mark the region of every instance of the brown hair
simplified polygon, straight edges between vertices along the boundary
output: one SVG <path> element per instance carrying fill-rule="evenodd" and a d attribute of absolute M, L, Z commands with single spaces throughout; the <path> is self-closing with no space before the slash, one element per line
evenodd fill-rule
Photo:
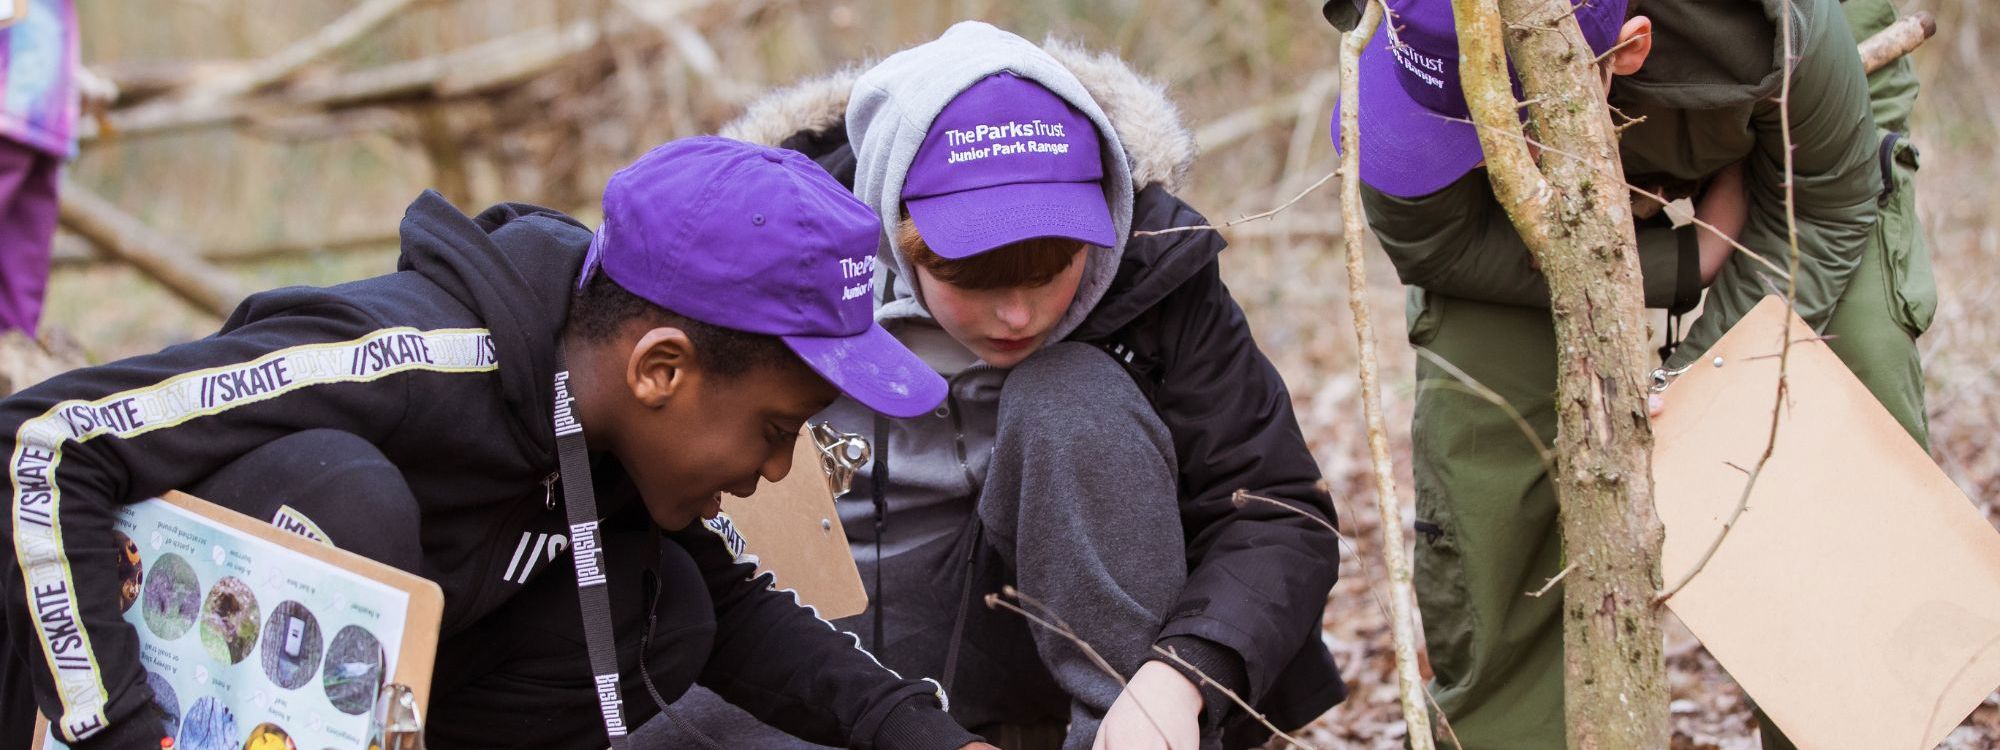
<path fill-rule="evenodd" d="M 1029 239 L 966 258 L 955 260 L 943 258 L 932 251 L 917 230 L 913 221 L 905 215 L 898 229 L 897 245 L 903 259 L 911 265 L 923 267 L 937 280 L 962 289 L 979 290 L 1040 286 L 1048 283 L 1075 262 L 1077 251 L 1087 245 L 1076 240 L 1052 237 Z"/>

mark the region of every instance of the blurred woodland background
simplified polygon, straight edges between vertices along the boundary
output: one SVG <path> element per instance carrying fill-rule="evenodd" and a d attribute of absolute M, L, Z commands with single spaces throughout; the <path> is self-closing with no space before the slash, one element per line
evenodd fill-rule
<path fill-rule="evenodd" d="M 330 284 L 391 271 L 402 208 L 423 189 L 435 186 L 468 212 L 503 199 L 550 205 L 596 223 L 598 191 L 611 172 L 657 142 L 714 130 L 765 89 L 869 60 L 932 37 L 959 19 L 985 19 L 1035 40 L 1051 34 L 1117 53 L 1169 87 L 1203 151 L 1184 197 L 1217 222 L 1275 207 L 1334 170 L 1327 123 L 1337 91 L 1337 37 L 1313 0 L 574 0 L 163 0 L 148 3 L 78 2 L 86 67 L 119 85 L 123 94 L 69 171 L 74 197 L 92 193 L 218 270 L 220 282 L 246 292 L 287 284 Z M 1326 636 L 1342 659 L 1354 696 L 1319 722 L 1306 738 L 1321 747 L 1402 747 L 1386 622 L 1374 590 L 1381 573 L 1339 239 L 1338 193 L 1331 184 L 1275 218 L 1231 227 L 1222 273 L 1247 311 L 1262 346 L 1286 376 L 1308 435 L 1342 504 L 1344 574 L 1326 613 Z M 1924 156 L 1918 189 L 1943 304 L 1922 344 L 1936 457 L 1960 486 L 2000 522 L 2000 440 L 2000 204 L 1990 186 L 2000 174 L 2000 77 L 1983 66 L 2000 48 L 2000 20 L 1985 18 L 1979 0 L 1910 0 L 1900 10 L 1933 12 L 1940 31 L 1915 57 L 1924 85 L 1912 129 Z M 144 352 L 209 334 L 221 321 L 65 230 L 43 325 L 97 362 Z M 1755 748 L 1743 696 L 1682 628 L 1669 628 L 1677 748 Z M 1371 255 L 1370 302 L 1379 323 L 1390 426 L 1406 493 L 1412 355 L 1401 334 L 1403 292 L 1383 257 Z M 383 21 L 251 95 L 206 102 L 171 92 L 263 69 L 308 37 L 333 35 L 356 8 L 383 12 Z M 2000 696 L 1982 706 L 1946 747 L 2000 747 Z"/>

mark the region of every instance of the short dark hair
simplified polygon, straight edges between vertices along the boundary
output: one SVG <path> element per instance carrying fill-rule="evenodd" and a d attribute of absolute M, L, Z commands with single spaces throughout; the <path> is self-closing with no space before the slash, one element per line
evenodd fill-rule
<path fill-rule="evenodd" d="M 1087 245 L 1079 241 L 1051 237 L 1028 239 L 965 258 L 953 260 L 940 257 L 928 246 L 910 218 L 904 216 L 898 228 L 898 250 L 909 265 L 924 267 L 935 279 L 962 289 L 983 290 L 1041 286 L 1048 283 L 1075 263 L 1077 250 Z"/>
<path fill-rule="evenodd" d="M 775 336 L 751 333 L 710 324 L 669 311 L 625 289 L 600 270 L 572 294 L 565 332 L 589 343 L 600 343 L 614 339 L 634 320 L 644 321 L 651 327 L 672 327 L 683 331 L 694 346 L 703 369 L 721 378 L 737 377 L 754 368 L 803 366 L 803 361 Z"/>

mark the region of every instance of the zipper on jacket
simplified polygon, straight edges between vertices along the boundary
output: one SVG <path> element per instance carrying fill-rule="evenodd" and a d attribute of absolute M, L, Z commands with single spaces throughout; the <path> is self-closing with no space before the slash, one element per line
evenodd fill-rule
<path fill-rule="evenodd" d="M 876 654 L 884 653 L 884 610 L 886 606 L 886 594 L 882 582 L 882 545 L 886 527 L 886 486 L 889 479 L 889 447 L 887 441 L 887 418 L 879 413 L 874 416 L 874 441 L 872 445 L 871 490 L 874 513 L 874 600 L 871 606 L 873 613 L 871 651 Z"/>
<path fill-rule="evenodd" d="M 553 510 L 555 505 L 554 494 L 554 488 L 560 477 L 560 472 L 553 472 L 546 477 L 541 482 L 544 488 L 545 494 L 545 501 L 544 499 L 545 510 Z"/>
<path fill-rule="evenodd" d="M 945 404 L 948 410 L 954 433 L 954 445 L 956 457 L 960 465 L 968 490 L 976 501 L 980 488 L 979 483 L 970 468 L 969 463 L 961 410 L 955 388 L 948 388 Z M 976 366 L 960 372 L 958 378 L 953 379 L 952 385 L 956 386 L 957 380 L 969 372 L 973 372 L 980 368 Z"/>

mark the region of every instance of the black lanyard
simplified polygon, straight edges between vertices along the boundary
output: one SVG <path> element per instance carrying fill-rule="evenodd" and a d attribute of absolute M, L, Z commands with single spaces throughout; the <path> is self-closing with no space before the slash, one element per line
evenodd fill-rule
<path fill-rule="evenodd" d="M 557 351 L 554 381 L 553 424 L 557 443 L 560 479 L 569 522 L 569 548 L 574 562 L 583 627 L 601 713 L 612 750 L 627 750 L 626 731 L 608 594 L 599 535 L 595 496 L 583 431 L 569 389 L 569 373 L 562 353 Z"/>

